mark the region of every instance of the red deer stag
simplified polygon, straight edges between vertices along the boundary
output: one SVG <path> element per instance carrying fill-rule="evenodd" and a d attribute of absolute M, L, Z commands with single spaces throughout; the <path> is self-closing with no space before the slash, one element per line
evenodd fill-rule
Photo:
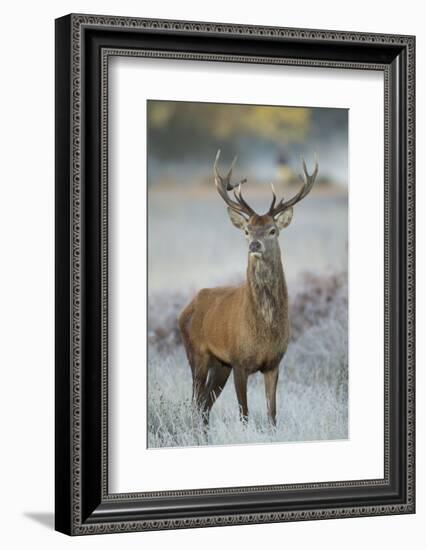
<path fill-rule="evenodd" d="M 240 418 L 246 421 L 248 417 L 247 394 L 247 380 L 249 375 L 259 371 L 263 373 L 264 377 L 268 416 L 274 426 L 276 422 L 276 392 L 280 362 L 287 348 L 289 339 L 289 313 L 287 288 L 282 265 L 278 238 L 279 232 L 290 224 L 293 214 L 293 206 L 304 198 L 311 190 L 318 172 L 318 159 L 311 176 L 303 159 L 303 184 L 299 191 L 289 200 L 282 199 L 277 203 L 275 192 L 271 183 L 273 197 L 268 213 L 259 216 L 247 203 L 243 197 L 240 183 L 231 183 L 232 170 L 236 162 L 235 158 L 226 176 L 222 177 L 218 170 L 219 150 L 214 165 L 214 175 L 217 191 L 228 206 L 227 211 L 233 225 L 244 232 L 248 245 L 248 261 L 246 281 L 241 286 L 201 289 L 179 316 L 178 323 L 192 372 L 193 384 L 193 398 L 203 415 L 204 422 L 208 424 L 210 410 L 223 389 L 232 369 L 233 370 L 236 393 L 240 409 Z M 228 191 L 233 191 L 233 197 L 229 196 Z"/>

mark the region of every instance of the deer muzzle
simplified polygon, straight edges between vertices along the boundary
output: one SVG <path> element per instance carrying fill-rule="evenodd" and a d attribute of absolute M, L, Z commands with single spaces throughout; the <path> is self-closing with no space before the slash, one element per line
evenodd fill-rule
<path fill-rule="evenodd" d="M 255 256 L 260 257 L 263 252 L 263 246 L 261 242 L 257 240 L 254 240 L 250 242 L 249 247 L 249 253 Z"/>

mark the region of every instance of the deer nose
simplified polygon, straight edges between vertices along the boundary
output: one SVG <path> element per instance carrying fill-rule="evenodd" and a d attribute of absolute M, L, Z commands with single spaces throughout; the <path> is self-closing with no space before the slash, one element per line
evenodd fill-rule
<path fill-rule="evenodd" d="M 262 246 L 260 242 L 256 240 L 252 241 L 251 241 L 249 245 L 249 251 L 253 253 L 262 251 L 261 250 Z"/>

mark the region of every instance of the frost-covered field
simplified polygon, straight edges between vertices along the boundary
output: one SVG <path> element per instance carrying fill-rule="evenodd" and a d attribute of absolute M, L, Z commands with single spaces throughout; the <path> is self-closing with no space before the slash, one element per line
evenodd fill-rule
<path fill-rule="evenodd" d="M 160 193 L 150 193 L 149 214 L 148 407 L 148 443 L 150 447 L 160 447 L 344 439 L 348 436 L 347 269 L 347 204 L 345 195 L 314 195 L 296 208 L 292 225 L 280 236 L 284 267 L 289 287 L 292 339 L 281 364 L 277 396 L 277 427 L 272 429 L 267 419 L 263 377 L 259 372 L 248 379 L 249 422 L 245 427 L 239 421 L 237 403 L 232 376 L 212 410 L 207 434 L 203 429 L 199 416 L 191 404 L 192 382 L 190 370 L 176 325 L 176 315 L 197 290 L 203 287 L 242 281 L 246 265 L 246 246 L 242 236 L 230 223 L 219 200 L 213 196 L 188 197 L 176 196 L 170 202 Z"/>

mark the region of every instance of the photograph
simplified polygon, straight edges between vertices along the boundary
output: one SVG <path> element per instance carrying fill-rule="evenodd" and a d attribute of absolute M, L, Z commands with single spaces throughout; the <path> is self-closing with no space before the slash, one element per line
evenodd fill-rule
<path fill-rule="evenodd" d="M 219 22 L 217 7 L 212 21 L 163 13 L 161 17 L 69 13 L 55 18 L 55 433 L 55 530 L 71 536 L 95 535 L 132 532 L 192 530 L 194 536 L 205 527 L 234 526 L 291 523 L 280 528 L 297 535 L 315 520 L 327 520 L 336 536 L 323 536 L 358 548 L 360 539 L 348 534 L 349 518 L 383 518 L 366 522 L 384 526 L 390 542 L 389 523 L 416 512 L 415 391 L 415 112 L 416 36 L 401 13 L 394 27 L 373 10 L 378 32 L 365 29 L 365 13 L 349 18 L 339 11 L 340 25 L 327 24 L 330 10 L 311 4 L 319 26 L 288 17 L 265 20 Z M 30 140 L 32 149 L 46 140 Z"/>
<path fill-rule="evenodd" d="M 159 448 L 347 440 L 350 436 L 348 418 L 348 250 L 348 201 L 349 185 L 348 162 L 348 109 L 301 106 L 212 103 L 147 99 L 147 341 L 147 448 Z"/>

